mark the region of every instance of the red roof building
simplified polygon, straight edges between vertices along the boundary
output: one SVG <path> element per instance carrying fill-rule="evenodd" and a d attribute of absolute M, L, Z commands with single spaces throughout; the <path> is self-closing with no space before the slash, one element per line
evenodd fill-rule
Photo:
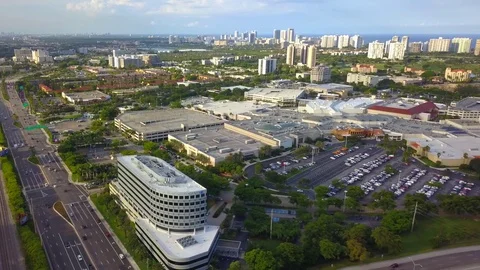
<path fill-rule="evenodd" d="M 417 105 L 416 104 L 394 103 L 383 105 L 373 105 L 367 109 L 368 114 L 381 114 L 394 116 L 406 119 L 413 119 L 430 120 L 436 118 L 438 114 L 438 107 L 432 102 L 428 101 Z"/>

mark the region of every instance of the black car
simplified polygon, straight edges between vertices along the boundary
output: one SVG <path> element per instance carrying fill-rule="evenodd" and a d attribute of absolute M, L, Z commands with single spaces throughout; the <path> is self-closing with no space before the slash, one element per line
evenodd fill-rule
<path fill-rule="evenodd" d="M 87 240 L 87 236 L 85 235 L 81 238 L 83 238 L 83 240 Z"/>
<path fill-rule="evenodd" d="M 397 263 L 393 263 L 395 264 L 390 265 L 390 269 L 394 269 L 399 267 L 399 264 Z"/>

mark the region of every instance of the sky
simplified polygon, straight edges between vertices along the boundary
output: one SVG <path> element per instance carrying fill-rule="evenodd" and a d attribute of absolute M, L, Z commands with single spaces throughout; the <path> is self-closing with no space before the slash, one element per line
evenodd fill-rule
<path fill-rule="evenodd" d="M 478 0 L 325 0 L 0 0 L 0 32 L 11 32 L 31 34 L 62 34 L 85 33 L 140 34 L 228 34 L 236 30 L 241 32 L 255 30 L 260 34 L 271 34 L 273 29 L 294 28 L 297 34 L 391 34 L 399 33 L 408 34 L 480 34 L 480 20 L 478 20 Z"/>

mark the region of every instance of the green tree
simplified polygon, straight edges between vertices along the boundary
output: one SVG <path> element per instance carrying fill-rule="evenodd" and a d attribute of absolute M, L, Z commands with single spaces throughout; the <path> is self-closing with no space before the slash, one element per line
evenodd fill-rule
<path fill-rule="evenodd" d="M 391 211 L 386 213 L 383 218 L 381 222 L 382 225 L 390 231 L 397 234 L 408 231 L 410 227 L 412 218 L 411 214 L 406 211 L 394 210 Z"/>
<path fill-rule="evenodd" d="M 261 174 L 262 170 L 263 170 L 263 166 L 261 162 L 257 162 L 254 166 L 255 172 L 257 174 Z"/>
<path fill-rule="evenodd" d="M 329 240 L 325 239 L 322 239 L 319 244 L 320 252 L 322 256 L 323 257 L 328 260 L 339 259 L 346 253 L 346 248 L 340 244 L 339 243 L 335 243 Z"/>
<path fill-rule="evenodd" d="M 245 254 L 245 260 L 250 270 L 274 270 L 278 269 L 278 262 L 270 251 L 266 251 L 259 249 L 253 249 Z"/>
<path fill-rule="evenodd" d="M 316 201 L 316 205 L 319 211 L 324 211 L 327 209 L 328 205 L 327 201 L 326 196 L 329 191 L 329 188 L 325 186 L 317 186 L 316 188 L 315 186 Z"/>
<path fill-rule="evenodd" d="M 291 243 L 282 243 L 276 247 L 275 252 L 275 256 L 279 263 L 280 269 L 286 269 L 284 270 L 295 269 L 300 269 L 303 264 L 303 258 L 304 260 L 303 252 L 300 246 Z"/>
<path fill-rule="evenodd" d="M 372 196 L 374 200 L 371 204 L 370 206 L 375 209 L 381 208 L 385 213 L 385 211 L 394 209 L 396 206 L 394 193 L 386 190 L 384 190 L 373 193 Z"/>
<path fill-rule="evenodd" d="M 261 147 L 260 146 L 259 153 L 259 158 L 261 159 L 265 159 L 271 156 L 272 154 L 273 149 L 272 148 L 270 145 L 265 145 Z"/>
<path fill-rule="evenodd" d="M 228 270 L 242 270 L 242 266 L 240 262 L 241 261 L 236 261 L 232 262 L 229 266 Z"/>
<path fill-rule="evenodd" d="M 413 212 L 415 208 L 415 207 L 418 203 L 418 208 L 423 212 L 421 213 L 427 214 L 433 212 L 437 212 L 437 208 L 435 204 L 428 201 L 428 199 L 426 195 L 421 193 L 415 193 L 413 194 L 407 194 L 405 195 L 404 206 L 407 211 Z"/>
<path fill-rule="evenodd" d="M 309 198 L 305 195 L 301 193 L 293 191 L 289 193 L 290 203 L 294 204 L 298 206 L 306 208 L 310 206 L 311 202 Z"/>
<path fill-rule="evenodd" d="M 382 226 L 379 226 L 373 230 L 371 235 L 374 240 L 376 245 L 381 249 L 386 250 L 391 254 L 399 253 L 402 249 L 402 241 L 400 236 L 395 234 L 391 232 L 386 228 Z"/>
<path fill-rule="evenodd" d="M 355 240 L 364 245 L 367 245 L 370 239 L 371 229 L 367 225 L 363 224 L 356 224 L 351 227 L 345 231 L 344 235 L 346 240 Z"/>
<path fill-rule="evenodd" d="M 353 240 L 349 240 L 346 242 L 347 246 L 348 255 L 351 261 L 362 261 L 366 260 L 369 256 L 369 252 L 367 251 L 366 247 L 356 240 L 352 239 Z"/>
<path fill-rule="evenodd" d="M 159 147 L 158 143 L 157 143 L 150 141 L 145 141 L 143 145 L 144 150 L 145 152 L 150 154 L 154 151 L 158 149 Z"/>

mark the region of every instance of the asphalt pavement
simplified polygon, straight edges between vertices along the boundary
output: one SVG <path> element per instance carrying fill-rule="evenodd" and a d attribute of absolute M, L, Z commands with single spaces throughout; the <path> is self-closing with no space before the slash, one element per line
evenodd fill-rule
<path fill-rule="evenodd" d="M 10 96 L 10 102 L 1 102 L 0 107 L 1 119 L 10 149 L 20 176 L 23 188 L 30 205 L 36 225 L 49 259 L 52 269 L 128 269 L 133 268 L 128 261 L 119 259 L 119 254 L 123 253 L 114 240 L 106 235 L 113 233 L 107 231 L 102 221 L 94 210 L 90 210 L 86 191 L 82 186 L 78 186 L 69 182 L 68 174 L 54 148 L 46 142 L 47 138 L 41 130 L 25 131 L 13 125 L 12 112 L 16 115 L 18 120 L 24 127 L 37 124 L 35 118 L 28 114 L 28 108 L 22 108 L 22 101 L 11 85 L 7 89 Z M 68 223 L 53 211 L 52 204 L 58 200 L 62 201 L 67 210 L 73 212 L 72 225 Z M 27 160 L 31 153 L 30 147 L 33 147 L 40 162 L 39 166 L 31 163 Z M 86 235 L 86 240 L 82 237 Z"/>
<path fill-rule="evenodd" d="M 399 265 L 395 270 L 408 270 L 412 269 L 433 270 L 447 269 L 454 270 L 467 270 L 480 269 L 480 246 L 472 246 L 468 247 L 464 247 L 442 250 L 426 253 L 414 255 L 410 257 L 406 257 L 357 266 L 342 268 L 345 270 L 384 269 L 391 269 L 390 266 L 395 263 Z"/>
<path fill-rule="evenodd" d="M 18 233 L 17 233 L 16 229 L 16 225 L 13 220 L 12 215 L 8 206 L 7 198 L 5 189 L 3 175 L 0 174 L 0 245 L 0 269 L 5 270 L 15 270 L 17 269 L 22 270 L 26 269 L 25 260 L 23 256 L 23 252 L 21 251 Z"/>

